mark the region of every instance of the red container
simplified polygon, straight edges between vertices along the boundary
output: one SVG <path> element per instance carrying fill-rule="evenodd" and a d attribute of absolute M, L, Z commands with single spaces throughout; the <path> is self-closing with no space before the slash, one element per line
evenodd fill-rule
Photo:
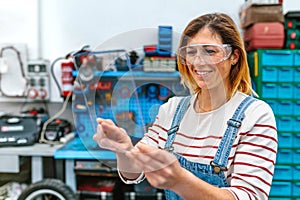
<path fill-rule="evenodd" d="M 144 48 L 144 52 L 146 56 L 150 56 L 157 55 L 157 45 L 145 45 Z"/>
<path fill-rule="evenodd" d="M 244 40 L 246 51 L 249 51 L 259 49 L 280 49 L 284 47 L 285 38 L 285 34 L 284 25 L 280 22 L 260 22 L 254 24 L 248 28 L 244 30 Z"/>

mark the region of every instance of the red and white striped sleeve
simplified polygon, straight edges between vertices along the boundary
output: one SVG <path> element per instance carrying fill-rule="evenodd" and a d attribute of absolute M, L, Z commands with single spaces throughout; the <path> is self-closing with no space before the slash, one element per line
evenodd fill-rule
<path fill-rule="evenodd" d="M 246 114 L 246 117 L 243 123 L 253 124 L 249 131 L 239 133 L 240 138 L 237 147 L 233 161 L 228 171 L 227 177 L 230 182 L 230 187 L 228 188 L 238 200 L 267 200 L 269 195 L 275 166 L 276 156 L 278 144 L 277 137 L 277 129 L 274 115 L 269 105 L 261 101 L 257 101 Z"/>

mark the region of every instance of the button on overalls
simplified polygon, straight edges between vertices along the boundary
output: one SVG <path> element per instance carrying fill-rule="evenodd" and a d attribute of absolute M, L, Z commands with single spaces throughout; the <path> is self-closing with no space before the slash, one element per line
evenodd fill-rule
<path fill-rule="evenodd" d="M 244 118 L 244 112 L 251 103 L 255 101 L 255 97 L 249 96 L 242 101 L 239 106 L 236 110 L 231 119 L 227 120 L 227 128 L 225 132 L 219 145 L 213 161 L 211 161 L 210 165 L 193 162 L 189 161 L 183 157 L 173 152 L 174 149 L 172 145 L 175 139 L 176 134 L 179 128 L 179 125 L 182 118 L 190 103 L 190 96 L 181 99 L 179 105 L 177 106 L 171 127 L 168 131 L 168 137 L 164 149 L 174 154 L 177 158 L 181 166 L 191 172 L 196 176 L 206 182 L 219 187 L 228 187 L 229 185 L 226 180 L 224 170 L 227 170 L 226 166 L 230 151 L 239 127 L 240 127 L 242 122 Z M 167 200 L 180 200 L 183 199 L 174 192 L 170 190 L 165 190 L 165 196 Z"/>

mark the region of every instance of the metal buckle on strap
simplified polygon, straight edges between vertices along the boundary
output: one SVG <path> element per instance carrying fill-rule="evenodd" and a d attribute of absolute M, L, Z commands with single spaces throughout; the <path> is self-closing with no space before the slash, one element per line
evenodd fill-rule
<path fill-rule="evenodd" d="M 227 123 L 229 126 L 234 126 L 232 127 L 239 128 L 241 126 L 242 122 L 238 120 L 236 120 L 231 118 L 231 119 L 228 120 Z"/>
<path fill-rule="evenodd" d="M 169 152 L 173 152 L 174 151 L 174 147 L 172 146 L 168 147 L 170 148 L 165 148 L 165 150 Z"/>
<path fill-rule="evenodd" d="M 227 167 L 222 167 L 216 164 L 212 161 L 211 160 L 210 164 L 213 168 L 214 172 L 217 174 L 221 171 L 227 171 L 228 170 Z"/>
<path fill-rule="evenodd" d="M 167 133 L 168 133 L 168 135 L 174 134 L 173 133 L 178 131 L 179 127 L 179 125 L 177 125 L 169 129 Z"/>

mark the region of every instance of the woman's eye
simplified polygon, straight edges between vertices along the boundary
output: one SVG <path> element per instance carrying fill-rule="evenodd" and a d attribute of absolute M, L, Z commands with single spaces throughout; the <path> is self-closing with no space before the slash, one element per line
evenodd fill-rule
<path fill-rule="evenodd" d="M 211 49 L 207 49 L 204 51 L 208 54 L 215 54 L 217 52 L 215 50 Z"/>
<path fill-rule="evenodd" d="M 193 49 L 189 49 L 191 50 L 187 50 L 187 55 L 192 56 L 197 54 L 197 50 Z"/>

